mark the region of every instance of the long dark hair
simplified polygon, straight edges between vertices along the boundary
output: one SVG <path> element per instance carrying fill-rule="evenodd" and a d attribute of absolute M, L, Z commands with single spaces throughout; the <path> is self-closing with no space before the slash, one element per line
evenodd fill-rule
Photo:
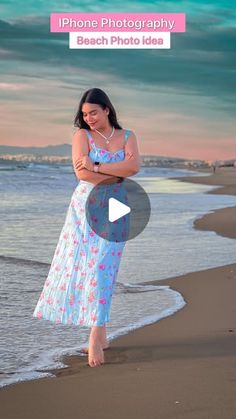
<path fill-rule="evenodd" d="M 116 112 L 109 98 L 106 93 L 102 90 L 98 88 L 91 88 L 84 93 L 80 101 L 78 110 L 75 117 L 74 122 L 74 126 L 81 128 L 90 129 L 89 125 L 85 122 L 83 118 L 82 107 L 84 103 L 91 103 L 100 105 L 104 110 L 107 106 L 109 108 L 109 112 L 108 117 L 109 120 L 111 125 L 118 129 L 122 129 L 122 126 L 118 123 L 117 119 Z"/>

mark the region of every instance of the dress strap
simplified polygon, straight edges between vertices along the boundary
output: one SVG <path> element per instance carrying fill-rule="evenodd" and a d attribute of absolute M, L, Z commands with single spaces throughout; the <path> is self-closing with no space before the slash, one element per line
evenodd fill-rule
<path fill-rule="evenodd" d="M 94 140 L 91 135 L 89 131 L 86 129 L 85 129 L 89 142 L 92 148 L 95 148 L 95 144 Z M 128 139 L 131 132 L 131 130 L 127 129 L 125 131 L 125 144 L 126 144 Z"/>
<path fill-rule="evenodd" d="M 126 144 L 129 137 L 130 132 L 132 131 L 128 129 L 126 129 L 125 132 L 125 144 Z"/>
<path fill-rule="evenodd" d="M 85 130 L 88 138 L 89 144 L 90 144 L 93 149 L 94 147 L 94 141 L 90 133 L 86 128 Z"/>

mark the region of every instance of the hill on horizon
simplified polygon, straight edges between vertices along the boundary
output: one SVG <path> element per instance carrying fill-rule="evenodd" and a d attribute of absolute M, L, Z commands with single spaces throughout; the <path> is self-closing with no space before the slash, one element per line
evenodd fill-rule
<path fill-rule="evenodd" d="M 3 154 L 7 154 L 11 155 L 22 154 L 44 155 L 51 156 L 66 156 L 70 157 L 71 155 L 71 144 L 64 143 L 64 144 L 55 145 L 51 145 L 43 147 L 24 147 L 16 146 L 0 145 L 0 155 Z"/>
<path fill-rule="evenodd" d="M 50 145 L 42 147 L 28 147 L 18 146 L 0 145 L 0 159 L 2 155 L 11 155 L 13 156 L 25 154 L 25 155 L 46 156 L 51 157 L 49 156 L 54 156 L 71 158 L 72 150 L 72 145 L 67 143 L 62 143 L 64 144 Z M 195 158 L 190 158 L 171 156 L 162 156 L 158 155 L 142 154 L 141 157 L 145 159 L 168 160 L 175 160 L 176 162 L 193 161 L 204 162 L 205 160 Z M 219 160 L 217 161 L 231 162 L 236 161 L 236 157 L 235 159 L 229 159 Z"/>
<path fill-rule="evenodd" d="M 64 144 L 52 145 L 47 146 L 43 147 L 26 147 L 16 146 L 0 145 L 0 156 L 7 154 L 9 155 L 26 154 L 41 156 L 52 156 L 71 157 L 71 148 L 72 148 L 71 144 L 65 143 Z M 143 157 L 150 158 L 154 157 L 158 159 L 172 159 L 184 161 L 189 159 L 178 157 L 168 156 L 146 155 L 142 155 Z"/>

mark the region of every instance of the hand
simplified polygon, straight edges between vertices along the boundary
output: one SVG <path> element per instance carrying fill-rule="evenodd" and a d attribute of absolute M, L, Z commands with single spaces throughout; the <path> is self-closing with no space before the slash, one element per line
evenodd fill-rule
<path fill-rule="evenodd" d="M 78 170 L 84 169 L 85 168 L 90 171 L 93 171 L 93 167 L 94 165 L 93 161 L 89 158 L 90 157 L 86 155 L 82 157 L 77 159 L 75 162 L 75 168 Z"/>

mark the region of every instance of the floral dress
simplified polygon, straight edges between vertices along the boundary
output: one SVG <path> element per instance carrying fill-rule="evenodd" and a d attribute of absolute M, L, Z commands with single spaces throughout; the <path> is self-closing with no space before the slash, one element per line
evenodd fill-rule
<path fill-rule="evenodd" d="M 110 322 L 110 313 L 111 301 L 125 241 L 115 242 L 107 240 L 94 232 L 87 221 L 86 216 L 86 201 L 94 185 L 89 182 L 81 180 L 73 192 L 66 216 L 54 254 L 50 268 L 40 296 L 33 313 L 33 317 L 63 324 L 74 324 L 82 327 L 103 326 L 106 322 Z M 96 146 L 90 132 L 86 129 L 90 145 L 89 157 L 94 161 L 108 163 L 122 161 L 125 157 L 124 148 L 113 153 Z M 125 142 L 127 141 L 130 131 L 125 129 Z M 111 188 L 115 185 L 103 185 L 102 188 Z"/>

